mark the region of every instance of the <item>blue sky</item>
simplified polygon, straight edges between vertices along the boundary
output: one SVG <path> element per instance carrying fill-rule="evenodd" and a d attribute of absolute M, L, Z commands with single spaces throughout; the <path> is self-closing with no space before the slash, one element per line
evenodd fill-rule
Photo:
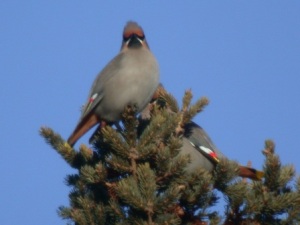
<path fill-rule="evenodd" d="M 66 224 L 55 214 L 59 205 L 68 205 L 69 188 L 64 184 L 64 176 L 77 171 L 70 169 L 56 152 L 50 148 L 38 134 L 39 128 L 43 125 L 49 126 L 66 138 L 70 135 L 78 120 L 81 106 L 85 101 L 92 82 L 97 74 L 120 49 L 122 28 L 128 20 L 135 20 L 143 27 L 151 49 L 159 61 L 161 74 L 161 81 L 169 91 L 180 101 L 185 89 L 192 88 L 195 99 L 206 95 L 210 100 L 210 105 L 194 120 L 206 129 L 220 150 L 230 158 L 245 164 L 250 159 L 255 167 L 261 168 L 264 159 L 261 153 L 266 138 L 274 139 L 283 164 L 293 164 L 299 172 L 300 98 L 300 1 L 185 1 L 150 1 L 146 2 L 132 1 L 32 1 L 13 1 L 2 0 L 0 4 L 0 64 L 1 68 L 0 85 L 1 116 L 0 199 L 0 224 L 7 225 L 28 224 Z M 87 144 L 88 134 L 78 142 Z"/>

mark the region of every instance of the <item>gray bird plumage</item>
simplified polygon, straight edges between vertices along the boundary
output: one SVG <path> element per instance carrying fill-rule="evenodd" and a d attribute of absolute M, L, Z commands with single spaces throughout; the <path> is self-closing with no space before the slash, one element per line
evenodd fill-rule
<path fill-rule="evenodd" d="M 191 172 L 196 170 L 198 168 L 203 168 L 208 171 L 212 171 L 216 164 L 212 159 L 207 156 L 203 150 L 207 148 L 214 152 L 217 155 L 218 159 L 225 158 L 225 156 L 217 149 L 208 135 L 204 130 L 204 129 L 195 123 L 191 122 L 185 125 L 185 130 L 184 135 L 182 141 L 182 147 L 179 155 L 189 154 L 191 161 L 188 165 L 187 170 Z"/>
<path fill-rule="evenodd" d="M 187 167 L 187 172 L 194 172 L 197 168 L 202 168 L 210 172 L 214 169 L 217 164 L 219 163 L 220 159 L 224 159 L 227 157 L 217 149 L 208 135 L 204 130 L 204 129 L 195 123 L 191 122 L 186 124 L 184 128 L 185 130 L 184 135 L 182 141 L 182 146 L 179 155 L 189 155 L 191 160 Z M 263 171 L 256 170 L 256 169 L 244 166 L 238 166 L 238 172 L 239 176 L 256 180 L 261 180 L 264 175 Z"/>
<path fill-rule="evenodd" d="M 84 117 L 92 110 L 103 120 L 111 122 L 118 121 L 122 112 L 123 112 L 125 107 L 129 104 L 136 104 L 140 112 L 149 102 L 159 83 L 159 71 L 157 62 L 152 53 L 148 49 L 143 48 L 139 49 L 132 49 L 122 52 L 113 59 L 102 71 L 97 77 L 93 84 L 90 94 L 88 98 L 89 99 L 95 94 L 99 95 L 91 105 L 87 104 L 83 112 L 82 117 Z"/>
<path fill-rule="evenodd" d="M 99 74 L 96 78 L 93 84 L 86 103 L 83 109 L 79 122 L 74 131 L 67 141 L 72 147 L 78 139 L 92 127 L 98 123 L 102 122 L 111 123 L 117 122 L 121 118 L 121 114 L 127 105 L 136 105 L 138 113 L 144 109 L 151 99 L 159 84 L 159 66 L 154 56 L 151 52 L 146 41 L 142 28 L 136 22 L 128 22 L 124 29 L 123 36 L 123 41 L 121 51 Z"/>

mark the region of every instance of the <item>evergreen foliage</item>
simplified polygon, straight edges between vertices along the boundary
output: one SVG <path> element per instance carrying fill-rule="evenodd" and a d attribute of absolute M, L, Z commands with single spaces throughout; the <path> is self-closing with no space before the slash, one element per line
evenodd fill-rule
<path fill-rule="evenodd" d="M 279 157 L 275 152 L 274 143 L 270 140 L 266 141 L 263 153 L 266 159 L 264 165 L 265 178 L 261 181 L 251 181 L 243 179 L 237 177 L 238 171 L 238 163 L 227 160 L 221 160 L 212 173 L 201 169 L 189 174 L 185 169 L 189 162 L 189 156 L 179 155 L 181 144 L 181 137 L 184 125 L 192 120 L 195 115 L 203 110 L 208 103 L 206 98 L 199 99 L 195 104 L 191 104 L 192 96 L 191 92 L 187 91 L 183 98 L 181 110 L 174 98 L 166 92 L 159 92 L 159 99 L 148 108 L 148 112 L 143 112 L 141 118 L 136 118 L 136 111 L 134 106 L 129 106 L 124 110 L 121 131 L 109 126 L 99 129 L 94 140 L 92 148 L 82 144 L 77 152 L 66 143 L 64 139 L 49 128 L 44 127 L 39 131 L 45 139 L 62 157 L 71 167 L 77 169 L 77 173 L 66 176 L 66 183 L 72 188 L 69 195 L 70 207 L 59 206 L 59 215 L 71 224 L 82 225 L 90 225 L 113 224 L 120 225 L 143 224 L 148 225 L 171 224 L 261 224 L 298 224 L 300 220 L 300 179 L 295 180 L 295 171 L 292 165 L 282 166 Z M 221 192 L 226 200 L 226 206 L 225 215 L 221 215 L 211 208 L 218 203 L 217 191 Z"/>

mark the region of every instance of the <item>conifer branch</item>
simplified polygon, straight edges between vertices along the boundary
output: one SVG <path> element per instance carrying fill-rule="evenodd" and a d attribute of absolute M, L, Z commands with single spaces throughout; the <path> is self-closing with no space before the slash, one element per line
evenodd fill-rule
<path fill-rule="evenodd" d="M 60 135 L 56 133 L 51 129 L 46 127 L 41 127 L 40 131 L 40 135 L 44 137 L 45 141 L 63 157 L 67 163 L 69 163 L 73 168 L 75 163 L 74 162 L 77 154 L 75 151 L 68 143 L 64 141 Z"/>
<path fill-rule="evenodd" d="M 93 149 L 81 144 L 78 153 L 73 149 L 57 134 L 49 128 L 41 128 L 40 133 L 44 138 L 72 167 L 77 169 L 77 173 L 66 176 L 66 184 L 72 188 L 69 195 L 70 207 L 59 207 L 59 215 L 77 225 L 110 224 L 122 225 L 141 224 L 151 225 L 170 224 L 178 225 L 189 224 L 193 225 L 216 224 L 251 224 L 255 225 L 266 224 L 298 224 L 300 220 L 300 177 L 295 181 L 295 168 L 290 165 L 282 165 L 279 157 L 275 152 L 275 145 L 273 141 L 267 139 L 263 153 L 266 157 L 264 165 L 265 178 L 261 181 L 255 181 L 251 182 L 237 178 L 241 168 L 236 162 L 225 159 L 221 159 L 212 172 L 199 168 L 192 171 L 186 170 L 192 160 L 191 155 L 181 155 L 182 143 L 181 134 L 186 123 L 190 122 L 197 113 L 201 112 L 208 103 L 207 98 L 201 98 L 193 105 L 191 91 L 187 91 L 182 101 L 181 111 L 174 97 L 162 89 L 149 109 L 149 117 L 137 119 L 134 106 L 127 107 L 123 113 L 121 129 L 117 130 L 109 126 L 102 128 L 98 133 Z M 222 221 L 218 213 L 210 208 L 219 201 L 216 190 L 220 191 L 224 196 L 227 202 L 225 216 Z"/>

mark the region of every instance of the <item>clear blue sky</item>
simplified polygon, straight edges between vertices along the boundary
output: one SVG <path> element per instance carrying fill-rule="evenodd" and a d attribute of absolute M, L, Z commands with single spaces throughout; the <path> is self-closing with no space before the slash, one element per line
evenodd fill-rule
<path fill-rule="evenodd" d="M 185 89 L 191 88 L 195 97 L 207 96 L 212 103 L 195 120 L 206 129 L 216 144 L 229 158 L 238 160 L 243 165 L 250 159 L 255 167 L 261 168 L 264 159 L 261 153 L 265 139 L 271 138 L 276 142 L 277 152 L 281 157 L 283 164 L 293 164 L 299 172 L 300 97 L 300 1 L 184 1 L 121 1 L 37 1 L 29 0 L 25 1 L 1 0 L 0 5 L 0 59 L 1 73 L 0 80 L 1 124 L 0 191 L 0 225 L 66 224 L 55 214 L 59 205 L 68 205 L 69 188 L 64 184 L 65 175 L 76 172 L 69 168 L 59 155 L 47 145 L 37 132 L 42 125 L 49 126 L 66 138 L 74 128 L 78 120 L 81 106 L 86 99 L 90 86 L 96 75 L 110 59 L 118 53 L 121 43 L 121 35 L 123 27 L 128 20 L 136 20 L 144 29 L 151 49 L 159 61 L 161 73 L 161 81 L 170 92 L 180 101 Z M 88 134 L 78 142 L 87 144 Z"/>

